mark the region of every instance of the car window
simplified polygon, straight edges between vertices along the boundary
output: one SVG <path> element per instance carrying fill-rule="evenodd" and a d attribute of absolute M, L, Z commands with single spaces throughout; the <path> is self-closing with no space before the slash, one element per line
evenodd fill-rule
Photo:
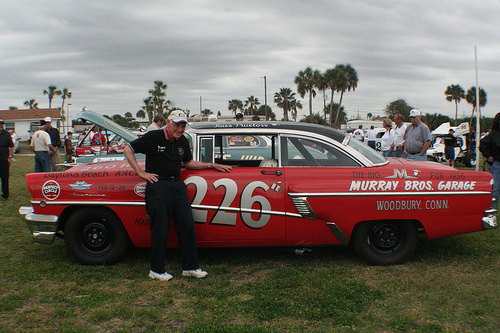
<path fill-rule="evenodd" d="M 277 159 L 277 136 L 261 135 L 239 135 L 229 134 L 227 135 L 216 135 L 215 137 L 213 154 L 215 162 L 230 165 L 237 167 L 240 166 L 259 166 L 263 160 L 272 159 Z M 205 148 L 200 142 L 202 151 L 201 156 L 207 156 L 209 143 L 207 143 Z"/>
<path fill-rule="evenodd" d="M 293 137 L 282 137 L 282 166 L 314 166 L 321 167 L 325 166 L 338 167 L 356 167 L 361 166 L 356 161 L 337 148 L 320 141 L 307 138 Z"/>
<path fill-rule="evenodd" d="M 344 144 L 347 140 L 348 147 L 349 146 L 353 148 L 370 160 L 371 162 L 375 164 L 379 164 L 386 163 L 387 159 L 381 154 L 367 145 L 356 139 L 352 137 L 345 137 Z"/>

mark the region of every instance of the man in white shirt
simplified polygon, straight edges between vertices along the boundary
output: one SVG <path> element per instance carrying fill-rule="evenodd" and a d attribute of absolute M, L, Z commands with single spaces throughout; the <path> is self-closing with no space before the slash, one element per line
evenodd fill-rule
<path fill-rule="evenodd" d="M 164 119 L 163 115 L 156 115 L 154 118 L 152 123 L 147 127 L 146 132 L 146 133 L 153 130 L 161 129 L 165 124 L 165 117 Z"/>
<path fill-rule="evenodd" d="M 51 154 L 55 154 L 56 150 L 52 145 L 50 135 L 46 131 L 48 124 L 45 120 L 41 120 L 39 124 L 40 128 L 33 134 L 31 142 L 31 148 L 35 154 L 35 172 L 52 172 L 52 167 Z"/>
<path fill-rule="evenodd" d="M 360 124 L 358 129 L 354 131 L 353 136 L 360 141 L 364 142 L 364 134 L 362 128 L 364 127 L 361 125 Z"/>
<path fill-rule="evenodd" d="M 395 132 L 394 146 L 393 153 L 393 157 L 399 157 L 406 158 L 406 155 L 404 149 L 404 137 L 406 130 L 407 126 L 403 122 L 403 118 L 401 114 L 396 114 L 394 118 L 394 121 L 396 125 Z"/>
<path fill-rule="evenodd" d="M 367 129 L 366 135 L 368 146 L 369 146 L 375 150 L 376 148 L 376 133 L 374 129 L 374 128 L 373 124 L 368 131 Z"/>

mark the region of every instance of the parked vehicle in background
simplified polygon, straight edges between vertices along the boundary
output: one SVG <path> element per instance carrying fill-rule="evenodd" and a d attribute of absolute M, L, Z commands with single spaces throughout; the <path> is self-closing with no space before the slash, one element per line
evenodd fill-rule
<path fill-rule="evenodd" d="M 93 124 L 95 124 L 82 136 L 81 136 L 75 148 L 76 154 L 75 163 L 83 163 L 109 161 L 116 160 L 125 160 L 125 156 L 123 155 L 123 151 L 128 143 L 134 140 L 138 137 L 137 132 L 135 133 L 119 125 L 113 121 L 93 111 L 87 110 L 81 110 L 77 115 L 77 119 L 83 119 Z M 90 138 L 93 129 L 99 127 L 102 129 L 102 133 L 106 139 L 107 143 L 106 145 L 92 145 Z"/>
<path fill-rule="evenodd" d="M 469 150 L 467 144 L 467 135 L 469 132 L 469 124 L 466 122 L 454 127 L 450 126 L 449 122 L 442 124 L 430 133 L 433 139 L 432 146 L 427 151 L 427 160 L 442 163 L 446 162 L 445 155 L 445 148 L 443 136 L 449 133 L 450 128 L 454 130 L 454 134 L 457 140 L 457 145 L 455 148 L 455 163 L 464 163 L 465 166 L 470 167 L 474 167 L 476 164 L 476 155 L 474 150 Z"/>
<path fill-rule="evenodd" d="M 372 264 L 388 265 L 406 262 L 415 250 L 420 232 L 431 239 L 497 228 L 496 210 L 491 210 L 491 173 L 457 170 L 448 166 L 428 162 L 384 157 L 365 144 L 341 132 L 325 126 L 301 123 L 275 122 L 208 122 L 190 124 L 184 134 L 190 142 L 194 160 L 234 166 L 230 173 L 221 173 L 211 169 L 182 171 L 181 178 L 186 185 L 196 224 L 197 243 L 199 247 L 227 247 L 280 246 L 305 247 L 332 245 L 352 245 L 361 258 Z M 26 180 L 32 198 L 30 207 L 21 207 L 20 212 L 25 218 L 35 241 L 42 244 L 52 244 L 57 236 L 63 238 L 70 254 L 83 264 L 108 264 L 120 261 L 130 243 L 138 247 L 149 247 L 151 234 L 144 200 L 146 182 L 133 171 L 126 160 L 96 163 L 79 164 L 63 172 L 27 174 Z M 170 228 L 169 246 L 178 247 L 175 228 Z M 144 158 L 138 161 L 144 166 Z"/>

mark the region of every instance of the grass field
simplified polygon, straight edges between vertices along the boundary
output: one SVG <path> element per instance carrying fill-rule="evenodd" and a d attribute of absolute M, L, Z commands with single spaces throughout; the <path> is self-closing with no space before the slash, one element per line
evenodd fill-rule
<path fill-rule="evenodd" d="M 369 266 L 360 261 L 350 248 L 342 247 L 319 248 L 300 256 L 295 255 L 293 249 L 281 248 L 199 249 L 202 266 L 210 275 L 201 280 L 182 278 L 180 274 L 180 256 L 177 250 L 170 250 L 166 268 L 176 278 L 166 283 L 150 280 L 147 276 L 149 268 L 149 249 L 131 249 L 123 262 L 112 266 L 82 266 L 69 257 L 60 238 L 51 246 L 34 244 L 25 223 L 18 213 L 19 206 L 29 205 L 30 199 L 23 175 L 33 171 L 33 157 L 16 156 L 11 169 L 11 199 L 0 202 L 0 332 L 284 332 L 500 332 L 500 230 L 495 230 L 430 241 L 422 238 L 415 254 L 407 264 L 388 267 Z"/>

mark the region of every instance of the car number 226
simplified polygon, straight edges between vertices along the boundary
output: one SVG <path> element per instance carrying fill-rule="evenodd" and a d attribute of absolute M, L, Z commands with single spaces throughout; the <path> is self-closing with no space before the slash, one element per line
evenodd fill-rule
<path fill-rule="evenodd" d="M 191 184 L 195 186 L 195 195 L 192 202 L 194 222 L 203 223 L 207 222 L 208 210 L 216 210 L 216 212 L 208 224 L 213 224 L 235 226 L 238 213 L 239 213 L 244 224 L 253 229 L 258 229 L 264 227 L 270 219 L 270 214 L 273 214 L 270 203 L 266 197 L 259 195 L 252 195 L 257 188 L 267 192 L 270 188 L 267 184 L 261 181 L 254 181 L 245 185 L 241 192 L 240 207 L 230 207 L 238 195 L 238 185 L 234 180 L 227 178 L 219 179 L 213 182 L 213 186 L 216 191 L 221 188 L 224 190 L 224 194 L 218 206 L 201 205 L 208 191 L 208 186 L 207 182 L 204 178 L 197 176 L 188 177 L 184 182 L 188 188 Z M 260 209 L 251 208 L 255 204 L 260 205 Z M 258 218 L 254 220 L 254 217 L 258 214 Z"/>

